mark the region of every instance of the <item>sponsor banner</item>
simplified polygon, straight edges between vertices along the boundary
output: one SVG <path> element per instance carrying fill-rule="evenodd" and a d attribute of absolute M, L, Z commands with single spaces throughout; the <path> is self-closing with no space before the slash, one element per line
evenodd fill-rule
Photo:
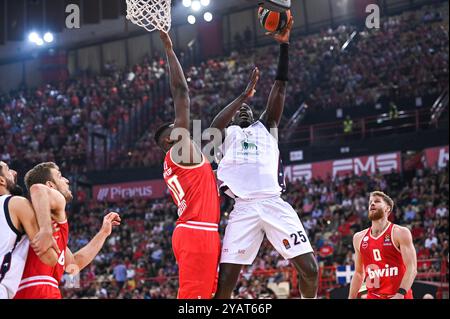
<path fill-rule="evenodd" d="M 357 157 L 353 158 L 327 161 L 319 162 L 310 164 L 294 165 L 285 166 L 285 175 L 287 179 L 292 180 L 317 178 L 320 177 L 324 179 L 329 176 L 333 178 L 335 177 L 353 173 L 360 176 L 364 171 L 369 175 L 376 173 L 378 171 L 382 174 L 387 174 L 392 171 L 401 172 L 401 152 L 395 152 L 393 153 L 381 154 L 377 155 Z"/>
<path fill-rule="evenodd" d="M 142 199 L 153 199 L 165 197 L 167 194 L 167 188 L 163 179 L 159 180 L 151 180 L 135 182 L 103 185 L 97 185 L 93 187 L 93 196 L 99 201 L 103 201 L 114 202 L 126 199 L 133 199 L 137 198 Z"/>
<path fill-rule="evenodd" d="M 448 145 L 446 146 L 438 147 L 426 149 L 424 152 L 425 154 L 425 165 L 430 168 L 435 167 L 440 168 L 444 168 L 446 167 L 449 160 L 449 147 Z"/>

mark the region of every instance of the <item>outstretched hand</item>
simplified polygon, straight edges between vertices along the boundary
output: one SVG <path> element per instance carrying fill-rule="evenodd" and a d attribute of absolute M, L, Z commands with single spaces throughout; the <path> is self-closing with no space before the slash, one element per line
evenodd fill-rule
<path fill-rule="evenodd" d="M 168 33 L 163 31 L 160 31 L 160 37 L 163 43 L 165 49 L 168 50 L 172 50 L 173 48 L 172 40 L 171 39 Z"/>
<path fill-rule="evenodd" d="M 111 234 L 113 225 L 114 226 L 119 226 L 121 221 L 121 219 L 118 213 L 112 212 L 105 216 L 103 220 L 103 224 L 101 230 L 104 233 L 108 236 Z"/>
<path fill-rule="evenodd" d="M 289 43 L 290 37 L 290 32 L 291 32 L 294 21 L 293 17 L 291 17 L 288 23 L 285 28 L 278 32 L 266 32 L 266 35 L 273 37 L 278 43 Z"/>
<path fill-rule="evenodd" d="M 250 77 L 249 82 L 243 94 L 246 98 L 250 98 L 253 97 L 256 91 L 255 88 L 257 83 L 259 79 L 259 69 L 256 67 L 255 67 L 252 72 Z"/>

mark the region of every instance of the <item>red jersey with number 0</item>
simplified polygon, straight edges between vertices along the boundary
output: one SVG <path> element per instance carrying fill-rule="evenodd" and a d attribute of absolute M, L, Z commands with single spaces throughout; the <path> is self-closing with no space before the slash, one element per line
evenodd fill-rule
<path fill-rule="evenodd" d="M 172 159 L 171 154 L 171 149 L 166 155 L 164 162 L 164 171 L 163 176 L 174 201 L 178 207 L 178 214 L 179 218 L 176 224 L 190 221 L 219 224 L 220 216 L 219 193 L 215 176 L 210 164 L 202 153 L 202 162 L 198 165 L 187 167 L 176 164 Z"/>
<path fill-rule="evenodd" d="M 400 250 L 395 244 L 393 238 L 393 230 L 395 225 L 391 223 L 386 230 L 376 238 L 371 235 L 371 228 L 368 229 L 360 244 L 360 249 L 362 260 L 364 267 L 368 297 L 386 299 L 391 297 L 397 293 L 406 270 Z M 413 298 L 411 289 L 405 297 L 405 299 Z"/>

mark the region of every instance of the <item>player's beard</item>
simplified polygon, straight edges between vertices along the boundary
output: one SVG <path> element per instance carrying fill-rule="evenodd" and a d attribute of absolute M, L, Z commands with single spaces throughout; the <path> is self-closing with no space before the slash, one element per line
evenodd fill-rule
<path fill-rule="evenodd" d="M 73 196 L 69 189 L 65 190 L 61 190 L 58 186 L 57 189 L 61 194 L 62 194 L 66 201 L 66 203 L 70 203 L 73 199 Z"/>
<path fill-rule="evenodd" d="M 64 197 L 66 201 L 66 203 L 70 203 L 73 199 L 73 197 L 72 193 L 68 190 L 64 191 L 66 192 L 61 192 L 61 193 Z"/>
<path fill-rule="evenodd" d="M 14 196 L 21 196 L 23 195 L 23 191 L 22 187 L 18 185 L 16 181 L 12 181 L 7 179 L 7 185 L 6 187 L 10 194 Z"/>
<path fill-rule="evenodd" d="M 368 216 L 369 220 L 374 221 L 375 221 L 379 220 L 383 218 L 384 214 L 383 210 L 380 208 L 379 208 L 374 211 L 370 211 L 369 209 L 369 213 Z"/>

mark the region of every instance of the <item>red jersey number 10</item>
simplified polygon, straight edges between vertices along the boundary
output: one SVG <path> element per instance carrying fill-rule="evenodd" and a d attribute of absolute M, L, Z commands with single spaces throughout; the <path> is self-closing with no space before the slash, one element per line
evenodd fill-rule
<path fill-rule="evenodd" d="M 177 202 L 177 206 L 179 206 L 181 202 L 185 195 L 185 193 L 178 180 L 178 176 L 176 175 L 175 175 L 169 179 L 168 180 L 168 185 L 174 196 Z"/>

